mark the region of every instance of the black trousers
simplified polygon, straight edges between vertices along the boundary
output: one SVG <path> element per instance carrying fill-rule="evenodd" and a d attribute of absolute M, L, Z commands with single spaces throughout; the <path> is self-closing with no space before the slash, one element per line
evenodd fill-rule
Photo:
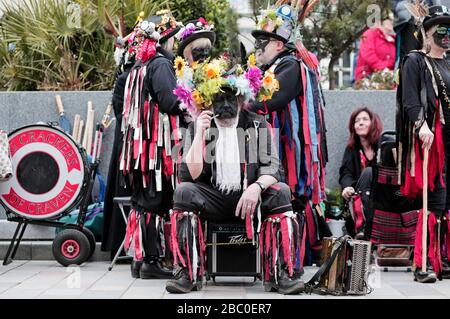
<path fill-rule="evenodd" d="M 180 184 L 176 189 L 174 195 L 174 210 L 187 211 L 198 213 L 200 217 L 210 221 L 219 222 L 224 222 L 236 220 L 235 213 L 236 207 L 243 192 L 228 195 L 224 194 L 210 185 L 199 183 L 184 182 Z M 276 183 L 263 192 L 261 198 L 262 199 L 261 206 L 262 219 L 268 215 L 283 213 L 292 210 L 291 199 L 291 191 L 287 184 L 281 183 Z"/>
<path fill-rule="evenodd" d="M 443 187 L 440 182 L 439 175 L 436 176 L 434 183 L 435 187 L 433 191 L 428 190 L 428 209 L 434 213 L 437 217 L 443 216 L 444 213 L 450 209 L 450 194 L 447 190 L 450 184 L 450 169 L 449 165 L 450 161 L 450 138 L 445 135 L 449 133 L 445 130 L 443 130 L 444 136 L 444 143 L 445 161 L 444 166 L 443 179 L 445 184 Z"/>

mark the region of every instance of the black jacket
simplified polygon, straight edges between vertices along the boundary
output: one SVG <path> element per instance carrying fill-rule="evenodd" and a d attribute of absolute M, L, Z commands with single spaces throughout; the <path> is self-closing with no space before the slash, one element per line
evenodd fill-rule
<path fill-rule="evenodd" d="M 179 102 L 173 91 L 177 86 L 175 71 L 173 65 L 173 54 L 159 47 L 158 46 L 156 55 L 144 64 L 146 65 L 147 71 L 144 81 L 143 89 L 145 94 L 149 93 L 154 101 L 158 104 L 159 110 L 164 113 L 180 115 L 182 113 L 179 107 Z M 138 61 L 133 68 L 143 67 Z"/>
<path fill-rule="evenodd" d="M 179 102 L 173 92 L 176 86 L 176 77 L 172 62 L 174 55 L 158 46 L 156 55 L 144 64 L 147 69 L 142 89 L 143 96 L 150 95 L 151 99 L 150 104 L 150 118 L 154 117 L 153 111 L 156 102 L 160 112 L 172 115 L 179 115 L 183 113 L 179 108 Z M 148 187 L 144 188 L 141 181 L 140 171 L 135 171 L 135 175 L 133 179 L 133 190 L 132 201 L 133 207 L 139 210 L 155 211 L 159 213 L 167 212 L 171 206 L 173 189 L 170 181 L 162 178 L 162 191 L 157 193 L 154 172 L 150 172 L 150 181 Z M 135 70 L 144 66 L 138 61 L 134 66 Z M 144 109 L 141 105 L 140 109 L 142 118 Z M 149 140 L 144 131 L 143 138 Z M 144 103 L 144 98 L 141 102 Z"/>
<path fill-rule="evenodd" d="M 268 112 L 279 111 L 285 109 L 290 102 L 303 93 L 300 77 L 300 66 L 298 61 L 293 57 L 291 58 L 283 58 L 274 71 L 275 77 L 279 82 L 279 91 L 275 92 L 270 100 L 266 102 Z M 251 107 L 250 110 L 254 112 L 260 111 L 265 112 L 265 107 L 263 102 L 255 101 Z M 291 55 L 292 54 L 286 51 L 274 58 L 272 62 L 262 68 L 263 72 L 271 67 L 278 59 Z"/>
<path fill-rule="evenodd" d="M 422 122 L 426 120 L 429 127 L 433 128 L 434 117 L 436 109 L 436 99 L 437 97 L 433 88 L 432 75 L 426 64 L 424 52 L 411 52 L 403 59 L 401 67 L 400 83 L 397 92 L 396 133 L 397 140 L 398 160 L 400 165 L 400 169 L 402 184 L 405 179 L 406 173 L 406 168 L 411 159 L 411 151 L 413 136 L 418 133 L 414 125 L 417 121 L 420 127 Z"/>
<path fill-rule="evenodd" d="M 245 163 L 247 163 L 247 179 L 248 185 L 252 185 L 261 175 L 271 175 L 279 181 L 281 176 L 282 170 L 278 157 L 275 150 L 275 146 L 267 128 L 267 123 L 263 117 L 252 112 L 246 111 L 242 111 L 239 116 L 238 128 L 242 128 L 249 136 L 245 140 Z M 196 182 L 201 182 L 208 185 L 215 185 L 215 171 L 214 164 L 203 162 L 203 170 L 201 174 L 195 181 Z M 187 154 L 191 146 L 195 131 L 195 122 L 192 122 L 189 126 L 188 130 L 185 135 L 183 149 L 183 153 Z M 179 176 L 182 182 L 194 182 L 184 159 L 180 165 Z M 211 135 L 211 140 L 206 140 L 206 149 L 213 149 L 217 139 L 213 139 Z M 259 137 L 263 143 L 267 140 L 267 152 L 258 150 L 260 143 Z M 251 158 L 257 159 L 256 163 L 249 163 Z M 256 134 L 256 127 L 258 127 L 258 140 Z M 241 153 L 241 164 L 244 161 Z M 215 127 L 213 121 L 211 127 Z M 238 140 L 242 143 L 242 138 Z M 243 178 L 243 170 L 241 174 Z M 243 149 L 240 145 L 240 150 Z"/>
<path fill-rule="evenodd" d="M 341 166 L 339 170 L 339 183 L 343 189 L 347 187 L 351 187 L 355 188 L 358 180 L 361 175 L 362 169 L 361 165 L 360 148 L 356 147 L 355 148 L 351 148 L 347 146 L 345 150 Z M 372 161 L 368 161 L 368 166 L 372 166 L 376 164 L 375 157 Z M 376 153 L 376 150 L 373 151 Z"/>

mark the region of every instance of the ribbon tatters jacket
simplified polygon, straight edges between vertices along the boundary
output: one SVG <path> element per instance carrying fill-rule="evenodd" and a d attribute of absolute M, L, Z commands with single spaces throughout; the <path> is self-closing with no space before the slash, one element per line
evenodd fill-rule
<path fill-rule="evenodd" d="M 326 130 L 323 112 L 324 100 L 320 84 L 320 78 L 318 70 L 318 62 L 316 58 L 308 53 L 305 60 L 303 54 L 297 53 L 297 57 L 291 54 L 282 54 L 270 67 L 280 83 L 280 90 L 274 93 L 272 100 L 256 104 L 259 113 L 266 114 L 269 121 L 279 142 L 279 155 L 285 169 L 287 183 L 296 197 L 305 196 L 315 205 L 319 204 L 325 197 L 325 166 L 328 159 L 326 141 Z M 297 90 L 291 84 L 285 89 L 284 84 L 295 79 L 290 77 L 285 80 L 283 74 L 290 66 L 282 66 L 287 60 L 295 61 L 298 65 L 299 74 L 296 86 L 299 92 L 286 92 L 286 90 Z M 279 101 L 286 101 L 285 96 L 292 96 L 296 96 L 286 104 L 280 106 Z M 278 99 L 276 95 L 285 95 Z"/>
<path fill-rule="evenodd" d="M 170 94 L 173 88 L 166 90 L 162 86 L 173 79 L 173 87 L 175 87 L 176 81 L 174 76 L 172 63 L 159 51 L 145 63 L 137 62 L 131 71 L 126 81 L 122 122 L 121 127 L 124 139 L 120 157 L 120 169 L 127 185 L 132 186 L 133 190 L 141 190 L 141 193 L 145 193 L 145 199 L 136 199 L 139 211 L 133 209 L 130 214 L 127 229 L 128 239 L 124 248 L 128 249 L 134 239 L 135 254 L 137 259 L 144 257 L 146 249 L 143 237 L 147 224 L 155 224 L 156 230 L 162 227 L 162 217 L 155 214 L 164 214 L 163 207 L 169 209 L 171 205 L 168 194 L 172 194 L 177 184 L 176 177 L 177 166 L 174 160 L 178 154 L 171 153 L 180 149 L 181 132 L 179 128 L 179 109 L 175 97 Z M 132 200 L 135 205 L 134 194 Z M 158 97 L 158 104 L 155 97 Z M 170 77 L 167 72 L 171 72 Z"/>

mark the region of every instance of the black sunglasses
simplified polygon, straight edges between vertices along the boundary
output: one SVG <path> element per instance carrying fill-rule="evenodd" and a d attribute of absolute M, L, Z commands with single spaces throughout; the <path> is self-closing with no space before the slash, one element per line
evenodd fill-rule
<path fill-rule="evenodd" d="M 270 42 L 274 40 L 261 38 L 260 39 L 256 39 L 255 44 L 254 46 L 256 50 L 260 49 L 263 50 L 269 43 Z"/>
<path fill-rule="evenodd" d="M 446 26 L 439 26 L 438 28 L 437 26 L 436 32 L 437 34 L 442 35 L 450 34 L 450 27 Z"/>

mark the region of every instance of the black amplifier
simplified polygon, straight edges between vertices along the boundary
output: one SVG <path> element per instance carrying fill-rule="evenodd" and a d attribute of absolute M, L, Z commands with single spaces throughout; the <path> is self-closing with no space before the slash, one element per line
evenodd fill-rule
<path fill-rule="evenodd" d="M 209 222 L 207 225 L 207 274 L 214 279 L 215 276 L 248 276 L 255 277 L 255 279 L 260 277 L 260 257 L 258 247 L 258 240 L 256 237 L 254 246 L 252 241 L 247 239 L 245 224 L 216 224 Z"/>

